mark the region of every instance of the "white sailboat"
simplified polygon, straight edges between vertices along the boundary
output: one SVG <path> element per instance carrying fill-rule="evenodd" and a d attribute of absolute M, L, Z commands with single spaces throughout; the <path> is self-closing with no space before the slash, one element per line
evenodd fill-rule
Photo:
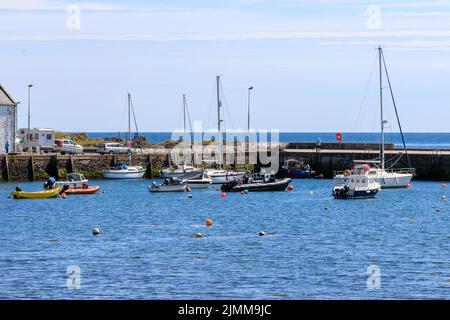
<path fill-rule="evenodd" d="M 221 119 L 221 115 L 220 84 L 220 76 L 216 76 L 217 96 L 217 102 L 218 124 L 218 134 L 219 138 L 218 151 L 218 161 L 219 169 L 210 169 L 206 170 L 206 174 L 211 180 L 213 184 L 223 184 L 229 181 L 235 180 L 241 178 L 246 172 L 237 172 L 224 170 L 222 167 L 223 156 L 222 147 L 223 149 L 222 140 L 221 122 L 224 121 Z"/>
<path fill-rule="evenodd" d="M 130 148 L 129 157 L 129 161 L 130 165 L 126 164 L 121 164 L 112 168 L 103 171 L 103 177 L 106 179 L 138 179 L 143 178 L 145 173 L 145 169 L 141 166 L 131 166 L 132 159 L 131 158 L 131 150 Z M 128 94 L 128 145 L 131 145 L 131 109 L 132 107 L 131 94 Z"/>
<path fill-rule="evenodd" d="M 398 188 L 407 187 L 410 183 L 415 173 L 415 169 L 411 167 L 403 134 L 402 129 L 398 115 L 394 97 L 382 49 L 380 46 L 378 49 L 379 71 L 380 99 L 381 127 L 380 160 L 369 161 L 365 160 L 354 160 L 354 165 L 351 170 L 347 170 L 342 173 L 337 174 L 334 178 L 335 183 L 345 183 L 348 179 L 348 177 L 356 172 L 361 172 L 361 169 L 366 174 L 375 182 L 380 184 L 382 188 Z M 395 169 L 391 167 L 386 169 L 385 152 L 385 124 L 388 122 L 384 119 L 383 112 L 383 65 L 386 76 L 400 131 L 403 143 L 404 151 L 408 160 L 409 168 Z"/>
<path fill-rule="evenodd" d="M 181 176 L 187 173 L 198 172 L 202 170 L 191 165 L 185 164 L 175 164 L 170 167 L 161 171 L 161 178 L 173 178 Z M 187 138 L 187 133 L 186 116 L 187 110 L 186 97 L 183 93 L 183 114 L 184 134 L 182 143 L 185 148 L 188 145 L 186 144 Z"/>

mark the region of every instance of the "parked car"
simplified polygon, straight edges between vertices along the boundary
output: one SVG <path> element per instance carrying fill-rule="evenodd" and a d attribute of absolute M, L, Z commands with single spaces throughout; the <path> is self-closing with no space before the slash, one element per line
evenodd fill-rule
<path fill-rule="evenodd" d="M 67 139 L 59 139 L 61 140 L 56 140 L 56 144 L 58 147 L 57 149 L 63 154 L 67 153 L 72 154 L 79 154 L 83 152 L 83 147 L 75 142 L 71 140 Z"/>
<path fill-rule="evenodd" d="M 126 154 L 131 152 L 131 148 L 127 147 L 122 144 L 118 143 L 105 143 L 99 145 L 98 149 L 97 149 L 99 153 L 104 154 Z"/>

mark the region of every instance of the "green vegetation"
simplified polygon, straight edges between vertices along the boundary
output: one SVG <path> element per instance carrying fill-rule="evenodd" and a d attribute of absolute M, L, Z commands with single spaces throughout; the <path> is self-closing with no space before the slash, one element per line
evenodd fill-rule
<path fill-rule="evenodd" d="M 58 139 L 70 139 L 83 146 L 95 146 L 97 145 L 105 142 L 105 140 L 101 138 L 89 138 L 87 134 L 85 133 L 72 133 L 56 132 L 55 134 L 55 138 Z"/>
<path fill-rule="evenodd" d="M 66 177 L 67 173 L 67 170 L 64 168 L 59 168 L 58 171 L 58 177 L 60 178 L 62 178 Z"/>

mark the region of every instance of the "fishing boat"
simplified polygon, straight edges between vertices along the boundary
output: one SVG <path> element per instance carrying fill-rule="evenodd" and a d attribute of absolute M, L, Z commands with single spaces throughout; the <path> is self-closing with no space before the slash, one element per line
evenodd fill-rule
<path fill-rule="evenodd" d="M 94 194 L 100 190 L 100 187 L 98 186 L 87 186 L 87 185 L 81 188 L 70 188 L 65 191 L 66 194 L 75 195 L 81 195 L 90 194 Z"/>
<path fill-rule="evenodd" d="M 145 169 L 141 166 L 134 166 L 126 164 L 120 164 L 116 166 L 102 172 L 104 179 L 138 179 L 143 178 L 145 173 Z M 131 111 L 133 111 L 133 117 L 134 115 L 134 110 L 131 98 L 131 94 L 128 94 L 128 135 L 127 139 L 128 141 L 128 145 L 131 146 Z M 130 148 L 129 157 L 129 163 L 131 164 L 132 161 L 131 156 L 131 150 Z M 134 116 L 136 128 L 137 131 L 137 126 L 135 117 Z"/>
<path fill-rule="evenodd" d="M 289 160 L 285 160 L 281 168 L 281 172 L 282 176 L 291 178 L 295 179 L 314 178 L 316 175 L 316 171 L 312 170 L 309 164 L 305 164 L 301 161 L 299 161 L 295 159 L 287 159 Z"/>
<path fill-rule="evenodd" d="M 152 185 L 148 187 L 149 192 L 185 192 L 190 191 L 190 187 L 189 189 L 188 184 L 186 181 L 181 181 L 176 178 L 167 178 L 169 179 L 165 179 L 165 180 L 162 184 L 158 185 L 154 181 Z"/>
<path fill-rule="evenodd" d="M 288 186 L 291 181 L 290 178 L 277 179 L 274 175 L 267 174 L 263 176 L 256 175 L 249 177 L 246 175 L 241 179 L 237 179 L 226 183 L 221 186 L 221 190 L 225 192 L 260 191 L 284 191 Z"/>
<path fill-rule="evenodd" d="M 367 175 L 367 172 L 360 172 L 353 174 L 347 171 L 345 180 L 338 179 L 334 179 L 334 184 L 332 194 L 335 199 L 359 199 L 374 198 L 381 188 L 381 185 L 373 180 L 372 178 Z"/>
<path fill-rule="evenodd" d="M 58 197 L 63 191 L 64 189 L 60 187 L 54 189 L 41 191 L 31 192 L 22 191 L 18 188 L 13 192 L 10 195 L 16 199 L 46 199 Z"/>
<path fill-rule="evenodd" d="M 381 130 L 380 153 L 379 159 L 373 160 L 353 160 L 354 164 L 350 171 L 350 174 L 354 174 L 362 169 L 368 171 L 367 173 L 373 181 L 380 184 L 382 188 L 400 188 L 407 187 L 410 183 L 415 173 L 415 169 L 411 167 L 411 163 L 409 157 L 398 113 L 384 56 L 382 48 L 380 46 L 378 49 L 379 75 L 380 98 Z M 385 127 L 388 121 L 384 119 L 383 106 L 383 70 L 386 77 L 397 120 L 397 121 L 403 144 L 403 151 L 393 158 L 393 164 L 388 168 L 385 156 Z M 404 154 L 406 157 L 409 168 L 393 168 Z M 336 172 L 334 179 L 342 183 L 349 178 L 342 172 Z"/>

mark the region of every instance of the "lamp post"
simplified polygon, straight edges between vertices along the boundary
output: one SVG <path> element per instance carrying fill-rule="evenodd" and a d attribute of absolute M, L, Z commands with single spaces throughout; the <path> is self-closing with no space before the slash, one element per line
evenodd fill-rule
<path fill-rule="evenodd" d="M 253 86 L 252 86 L 248 88 L 248 134 L 250 130 L 250 99 L 251 95 L 250 94 L 252 89 L 253 91 Z"/>
<path fill-rule="evenodd" d="M 28 86 L 28 125 L 27 138 L 27 142 L 28 152 L 30 152 L 30 137 L 31 133 L 30 122 L 31 117 L 30 116 L 30 103 L 31 103 L 30 99 L 31 89 L 33 86 L 34 85 L 30 84 Z"/>

